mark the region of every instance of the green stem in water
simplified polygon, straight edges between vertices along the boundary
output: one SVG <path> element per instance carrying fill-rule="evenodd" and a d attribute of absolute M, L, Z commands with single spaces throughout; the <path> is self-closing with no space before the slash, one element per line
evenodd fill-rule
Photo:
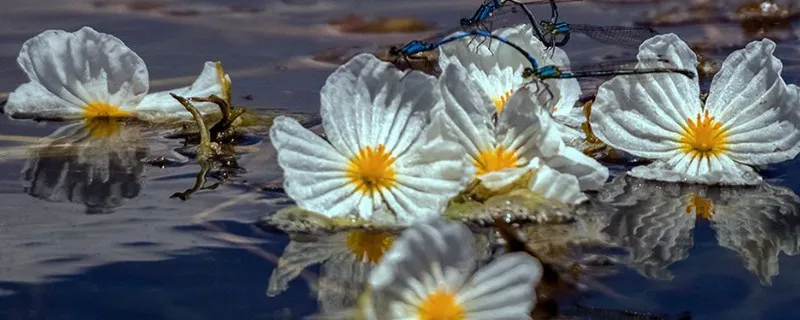
<path fill-rule="evenodd" d="M 200 159 L 207 159 L 212 153 L 210 134 L 208 129 L 203 120 L 201 115 L 197 109 L 192 105 L 190 101 L 183 97 L 170 93 L 170 95 L 183 105 L 186 110 L 191 113 L 198 127 L 200 136 L 200 143 L 198 147 L 197 157 Z"/>

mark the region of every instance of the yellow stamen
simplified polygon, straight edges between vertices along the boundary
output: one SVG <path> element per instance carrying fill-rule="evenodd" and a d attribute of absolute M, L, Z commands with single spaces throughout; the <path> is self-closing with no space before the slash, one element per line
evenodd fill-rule
<path fill-rule="evenodd" d="M 680 140 L 680 150 L 694 158 L 699 157 L 708 161 L 713 156 L 717 156 L 727 151 L 727 140 L 728 134 L 727 129 L 723 128 L 721 123 L 715 120 L 715 117 L 709 115 L 709 111 L 707 110 L 703 113 L 698 113 L 696 120 L 687 117 L 687 124 L 683 128 Z"/>
<path fill-rule="evenodd" d="M 477 169 L 476 176 L 479 176 L 491 172 L 498 171 L 509 168 L 514 168 L 518 167 L 517 163 L 519 158 L 514 151 L 506 150 L 505 146 L 499 146 L 496 148 L 481 151 L 477 159 L 474 159 L 474 164 Z"/>
<path fill-rule="evenodd" d="M 100 101 L 90 102 L 84 106 L 83 111 L 84 118 L 106 117 L 111 118 L 120 118 L 132 116 L 130 112 L 122 110 L 118 106 L 110 104 L 106 102 Z"/>
<path fill-rule="evenodd" d="M 711 200 L 695 194 L 691 194 L 690 199 L 690 203 L 686 206 L 685 211 L 687 214 L 691 214 L 694 212 L 697 217 L 702 219 L 709 220 L 712 218 L 715 212 L 714 207 L 713 201 Z"/>
<path fill-rule="evenodd" d="M 456 300 L 454 293 L 440 289 L 428 296 L 418 308 L 418 320 L 462 320 L 466 318 L 464 309 Z"/>
<path fill-rule="evenodd" d="M 351 183 L 355 185 L 356 190 L 364 194 L 372 194 L 379 191 L 393 187 L 396 183 L 396 173 L 392 166 L 396 159 L 391 154 L 391 152 L 385 150 L 385 146 L 381 144 L 374 149 L 370 145 L 360 149 L 357 155 L 350 159 L 346 173 Z"/>
<path fill-rule="evenodd" d="M 506 103 L 510 97 L 510 95 L 515 91 L 512 89 L 508 91 L 507 91 L 499 96 L 492 99 L 494 104 L 495 104 L 496 108 L 498 114 L 501 113 Z"/>
<path fill-rule="evenodd" d="M 346 240 L 346 245 L 349 249 L 356 257 L 358 261 L 372 263 L 374 264 L 379 262 L 383 255 L 391 246 L 394 239 L 391 234 L 386 232 L 358 230 L 353 230 L 348 233 Z"/>

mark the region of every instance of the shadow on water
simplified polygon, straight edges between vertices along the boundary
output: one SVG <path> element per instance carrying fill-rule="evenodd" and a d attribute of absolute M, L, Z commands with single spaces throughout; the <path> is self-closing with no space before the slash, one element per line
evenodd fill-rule
<path fill-rule="evenodd" d="M 279 297 L 269 299 L 265 294 L 268 277 L 275 264 L 245 250 L 234 248 L 198 247 L 169 253 L 163 260 L 143 262 L 116 262 L 89 268 L 76 274 L 52 276 L 39 283 L 0 281 L 0 318 L 5 319 L 199 319 L 295 319 L 313 312 L 315 302 L 301 286 L 296 286 Z M 235 235 L 252 238 L 263 237 L 263 233 L 256 231 L 250 224 L 227 221 L 216 221 L 211 223 Z M 284 238 L 274 236 L 255 246 L 267 252 L 279 252 L 286 243 Z M 193 232 L 202 227 L 178 227 L 174 232 Z M 132 242 L 131 246 L 147 246 L 153 244 Z"/>

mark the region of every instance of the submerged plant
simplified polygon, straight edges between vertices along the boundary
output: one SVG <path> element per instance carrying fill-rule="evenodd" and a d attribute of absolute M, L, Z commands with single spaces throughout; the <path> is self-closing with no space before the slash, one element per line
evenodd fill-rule
<path fill-rule="evenodd" d="M 714 76 L 707 100 L 703 102 L 700 97 L 698 80 L 693 80 L 681 75 L 644 75 L 636 77 L 617 77 L 600 86 L 593 108 L 591 126 L 598 138 L 612 147 L 640 157 L 653 160 L 653 164 L 633 168 L 629 174 L 642 178 L 674 182 L 714 184 L 744 185 L 760 183 L 761 178 L 751 167 L 791 160 L 800 152 L 800 114 L 797 110 L 800 99 L 797 85 L 787 85 L 781 77 L 782 64 L 773 54 L 776 45 L 769 39 L 749 43 L 744 49 L 733 52 L 723 63 L 719 72 Z M 692 68 L 697 64 L 696 55 L 674 33 L 654 37 L 643 43 L 638 56 L 640 60 L 657 56 L 667 58 L 679 67 Z"/>
<path fill-rule="evenodd" d="M 72 33 L 59 30 L 47 30 L 25 42 L 16 61 L 31 80 L 12 91 L 3 112 L 14 118 L 30 118 L 50 120 L 87 119 L 100 117 L 119 118 L 136 118 L 151 121 L 159 121 L 190 118 L 189 112 L 184 112 L 183 107 L 169 96 L 169 92 L 187 96 L 206 96 L 221 93 L 223 79 L 216 73 L 215 62 L 206 62 L 202 73 L 191 86 L 167 91 L 148 94 L 149 86 L 148 72 L 144 61 L 118 38 L 108 34 L 100 33 L 88 26 Z M 201 113 L 213 112 L 213 104 L 203 103 L 197 107 Z"/>

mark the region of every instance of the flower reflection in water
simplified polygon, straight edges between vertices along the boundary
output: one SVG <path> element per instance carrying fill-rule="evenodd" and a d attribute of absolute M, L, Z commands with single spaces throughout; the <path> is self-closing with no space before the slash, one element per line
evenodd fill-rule
<path fill-rule="evenodd" d="M 745 268 L 755 274 L 763 285 L 770 285 L 772 278 L 778 274 L 778 255 L 782 252 L 789 255 L 796 255 L 800 249 L 800 234 L 796 231 L 800 224 L 800 198 L 789 189 L 764 184 L 756 187 L 719 187 L 651 182 L 631 177 L 619 176 L 600 193 L 600 200 L 614 204 L 617 209 L 605 231 L 613 243 L 629 250 L 629 255 L 620 261 L 649 278 L 668 280 L 674 278 L 667 269 L 671 264 L 688 258 L 689 249 L 694 245 L 694 228 L 697 220 L 708 220 L 720 246 L 735 251 L 741 258 Z"/>
<path fill-rule="evenodd" d="M 144 169 L 143 159 L 147 156 L 148 151 L 136 127 L 128 126 L 116 119 L 104 118 L 97 118 L 85 122 L 63 126 L 47 137 L 38 145 L 31 148 L 31 154 L 22 172 L 25 183 L 25 192 L 34 197 L 49 201 L 58 202 L 66 201 L 86 205 L 86 214 L 101 214 L 110 213 L 116 208 L 122 205 L 125 199 L 131 199 L 139 195 L 142 188 Z"/>
<path fill-rule="evenodd" d="M 291 282 L 307 268 L 315 264 L 321 264 L 319 278 L 314 284 L 311 280 L 308 284 L 312 291 L 317 293 L 320 313 L 331 314 L 355 306 L 370 272 L 390 248 L 399 233 L 375 230 L 354 229 L 323 236 L 290 235 L 291 240 L 285 249 L 270 277 L 266 296 L 274 297 L 286 290 Z M 475 259 L 484 263 L 490 257 L 488 229 L 481 232 L 475 232 Z"/>

